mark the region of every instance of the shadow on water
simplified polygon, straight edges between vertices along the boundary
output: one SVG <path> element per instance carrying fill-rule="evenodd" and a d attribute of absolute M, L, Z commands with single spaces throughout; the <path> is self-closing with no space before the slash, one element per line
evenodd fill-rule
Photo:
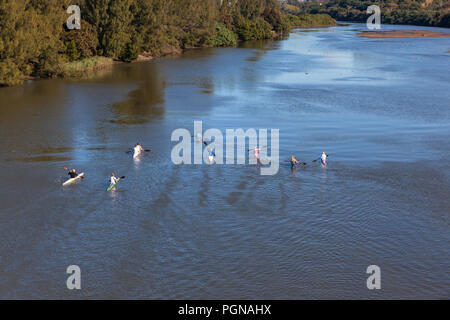
<path fill-rule="evenodd" d="M 42 80 L 38 81 L 29 81 L 22 85 L 4 88 L 0 89 L 0 100 L 1 104 L 0 113 L 0 121 L 9 121 L 9 117 L 16 117 L 24 119 L 23 111 L 28 111 L 32 109 L 34 115 L 39 115 L 39 111 L 44 111 L 54 107 L 57 107 L 64 103 L 66 99 L 66 87 L 58 81 L 46 80 Z"/>
<path fill-rule="evenodd" d="M 238 48 L 243 49 L 254 49 L 267 50 L 271 49 L 271 45 L 275 44 L 274 43 L 274 40 L 251 40 L 253 41 L 249 41 L 241 42 L 239 43 Z"/>
<path fill-rule="evenodd" d="M 251 41 L 243 42 L 239 44 L 239 48 L 244 49 L 256 49 L 253 56 L 246 58 L 246 61 L 253 62 L 257 62 L 261 60 L 266 54 L 269 50 L 273 50 L 276 42 L 272 40 L 253 40 L 255 41 Z"/>
<path fill-rule="evenodd" d="M 143 124 L 148 122 L 153 119 L 162 117 L 165 113 L 164 104 L 164 92 L 166 85 L 161 73 L 158 72 L 156 64 L 152 63 L 141 63 L 132 65 L 128 68 L 124 68 L 127 77 L 133 79 L 138 79 L 139 83 L 139 87 L 128 94 L 126 100 L 114 103 L 111 106 L 116 118 L 111 120 L 110 123 L 121 124 Z"/>
<path fill-rule="evenodd" d="M 10 158 L 6 159 L 6 161 L 11 162 L 65 162 L 73 160 L 73 159 L 69 157 L 59 156 L 52 156 L 47 156 L 28 157 L 18 158 Z"/>

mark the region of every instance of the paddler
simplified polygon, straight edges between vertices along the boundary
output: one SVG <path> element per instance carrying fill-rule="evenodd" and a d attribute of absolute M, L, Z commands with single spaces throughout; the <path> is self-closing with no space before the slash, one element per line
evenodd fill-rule
<path fill-rule="evenodd" d="M 292 154 L 290 161 L 292 169 L 295 165 L 300 163 Z"/>
<path fill-rule="evenodd" d="M 260 150 L 260 148 L 255 147 L 254 150 L 254 155 L 256 160 L 259 160 L 260 158 L 259 154 Z"/>
<path fill-rule="evenodd" d="M 138 142 L 134 148 L 136 154 L 137 151 L 139 153 L 143 151 L 143 148 L 142 147 Z"/>
<path fill-rule="evenodd" d="M 327 164 L 327 160 L 328 156 L 325 152 L 322 152 L 321 159 L 321 161 L 322 165 L 326 165 Z"/>
<path fill-rule="evenodd" d="M 68 174 L 72 179 L 77 177 L 78 175 L 75 169 L 72 169 L 68 171 Z M 65 167 L 64 168 L 65 170 L 69 170 Z"/>
<path fill-rule="evenodd" d="M 111 186 L 115 185 L 116 184 L 117 184 L 120 179 L 115 177 L 115 175 L 113 172 L 110 179 Z"/>
<path fill-rule="evenodd" d="M 142 146 L 138 143 L 137 143 L 134 148 L 134 153 L 133 157 L 136 157 L 140 155 L 143 150 Z"/>
<path fill-rule="evenodd" d="M 213 163 L 214 159 L 215 155 L 216 156 L 214 151 L 213 149 L 209 149 L 209 159 L 210 163 Z"/>

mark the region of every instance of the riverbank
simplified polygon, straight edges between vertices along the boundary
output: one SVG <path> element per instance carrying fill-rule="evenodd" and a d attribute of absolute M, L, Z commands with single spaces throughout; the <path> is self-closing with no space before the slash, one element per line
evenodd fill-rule
<path fill-rule="evenodd" d="M 215 46 L 206 46 L 187 48 L 184 49 L 169 45 L 165 45 L 159 50 L 159 54 L 154 54 L 150 52 L 141 52 L 135 60 L 129 61 L 124 61 L 102 56 L 96 56 L 79 60 L 64 63 L 58 68 L 57 77 L 64 78 L 81 78 L 92 72 L 107 68 L 115 64 L 129 63 L 150 61 L 159 58 L 181 54 L 187 50 L 210 48 Z M 297 28 L 324 28 L 338 25 L 336 23 L 332 23 L 325 17 L 328 24 L 314 24 L 314 22 L 310 20 L 308 21 L 302 20 L 302 23 L 290 25 L 290 30 Z M 283 35 L 274 31 L 272 31 L 271 39 L 276 40 L 281 39 Z M 37 80 L 42 78 L 40 77 L 35 77 L 27 76 L 21 79 L 22 81 L 31 80 Z M 238 34 L 234 34 L 236 38 L 236 44 L 245 41 L 238 38 Z"/>
<path fill-rule="evenodd" d="M 86 58 L 78 61 L 69 62 L 61 66 L 61 76 L 66 77 L 78 77 L 85 73 L 97 70 L 108 67 L 116 63 L 118 63 L 111 58 L 104 57 L 98 56 L 90 58 Z"/>
<path fill-rule="evenodd" d="M 291 29 L 296 28 L 318 28 L 335 26 L 337 25 L 337 21 L 327 14 L 308 14 L 302 13 L 304 14 L 295 15 L 287 14 L 286 17 L 287 22 L 291 28 Z"/>
<path fill-rule="evenodd" d="M 80 29 L 73 29 L 68 20 L 67 9 L 57 1 L 30 0 L 25 2 L 19 1 L 0 2 L 0 10 L 5 18 L 0 29 L 0 85 L 10 86 L 22 83 L 27 77 L 40 78 L 54 78 L 70 74 L 76 74 L 103 67 L 112 64 L 111 60 L 92 59 L 93 56 L 109 57 L 113 59 L 128 62 L 135 61 L 141 52 L 150 52 L 153 57 L 162 55 L 165 46 L 183 49 L 202 47 L 236 46 L 236 35 L 243 40 L 256 40 L 270 38 L 273 31 L 284 34 L 289 26 L 284 24 L 282 12 L 278 0 L 251 0 L 251 7 L 238 2 L 234 2 L 225 7 L 220 5 L 215 1 L 199 1 L 195 0 L 171 1 L 164 5 L 137 0 L 117 1 L 102 1 L 82 4 L 80 9 L 83 13 Z M 83 61 L 80 63 L 67 63 L 73 61 Z"/>
<path fill-rule="evenodd" d="M 325 28 L 337 26 L 337 24 L 328 24 L 324 25 L 295 25 L 291 26 L 291 29 L 306 28 Z"/>
<path fill-rule="evenodd" d="M 368 31 L 357 33 L 357 36 L 368 38 L 445 38 L 450 37 L 450 33 L 443 32 L 439 32 L 423 30 L 389 30 L 387 31 Z"/>

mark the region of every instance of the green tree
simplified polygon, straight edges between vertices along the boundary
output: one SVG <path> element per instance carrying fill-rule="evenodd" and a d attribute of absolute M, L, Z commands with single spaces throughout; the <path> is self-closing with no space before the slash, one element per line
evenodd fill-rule
<path fill-rule="evenodd" d="M 237 45 L 237 36 L 234 32 L 230 30 L 224 25 L 220 23 L 217 23 L 216 28 L 216 32 L 209 42 L 210 45 L 216 47 L 233 47 Z"/>
<path fill-rule="evenodd" d="M 63 58 L 58 53 L 62 51 L 64 47 L 61 40 L 62 26 L 62 22 L 66 19 L 65 12 L 61 6 L 61 1 L 53 0 L 23 0 L 19 1 L 5 0 L 0 0 L 0 71 L 0 83 L 7 84 L 19 83 L 24 76 L 53 76 L 58 74 L 58 67 Z"/>
<path fill-rule="evenodd" d="M 66 55 L 67 53 L 67 45 L 73 41 L 75 48 L 79 55 L 79 58 L 88 58 L 94 56 L 96 52 L 98 44 L 98 41 L 95 30 L 93 28 L 87 21 L 83 20 L 81 22 L 81 29 L 79 30 L 75 29 L 71 30 L 65 29 L 62 35 L 62 40 L 66 46 Z M 71 44 L 68 46 L 73 46 Z"/>

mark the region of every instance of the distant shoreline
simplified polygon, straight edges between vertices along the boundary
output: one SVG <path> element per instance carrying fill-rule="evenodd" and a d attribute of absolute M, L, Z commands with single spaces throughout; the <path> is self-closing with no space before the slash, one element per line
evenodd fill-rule
<path fill-rule="evenodd" d="M 387 31 L 366 31 L 358 33 L 357 32 L 357 36 L 361 37 L 370 38 L 445 38 L 450 37 L 450 33 L 422 30 L 389 30 Z"/>
<path fill-rule="evenodd" d="M 326 28 L 331 27 L 338 26 L 337 22 L 336 24 L 318 25 L 298 25 L 291 26 L 291 29 L 297 29 L 302 28 L 306 29 L 317 28 Z"/>

